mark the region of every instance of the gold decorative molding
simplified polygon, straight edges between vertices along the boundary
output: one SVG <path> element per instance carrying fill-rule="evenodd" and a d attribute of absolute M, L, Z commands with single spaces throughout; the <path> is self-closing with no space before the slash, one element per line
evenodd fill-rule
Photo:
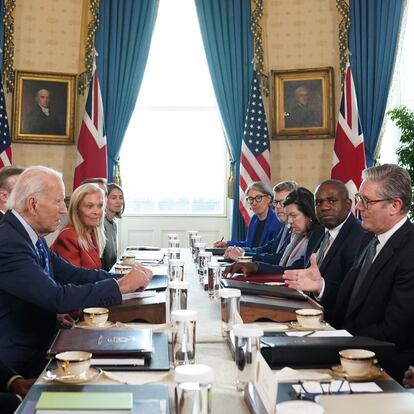
<path fill-rule="evenodd" d="M 83 25 L 82 32 L 82 38 L 85 39 L 84 65 L 84 69 L 82 73 L 80 73 L 78 80 L 78 93 L 83 95 L 89 84 L 92 78 L 92 71 L 95 58 L 95 47 L 94 45 L 96 32 L 99 26 L 99 14 L 100 0 L 84 0 L 84 9 L 86 9 L 84 15 L 87 19 L 88 23 L 87 26 L 87 30 L 85 30 L 85 24 Z"/>
<path fill-rule="evenodd" d="M 16 6 L 16 0 L 4 0 L 4 15 L 3 19 L 4 29 L 4 36 L 3 55 L 3 83 L 5 84 L 7 92 L 13 92 L 14 88 L 15 81 L 14 66 L 14 10 Z"/>
<path fill-rule="evenodd" d="M 340 53 L 339 59 L 341 75 L 341 81 L 343 82 L 344 76 L 345 78 L 346 66 L 349 56 L 348 43 L 348 37 L 349 29 L 351 24 L 351 20 L 349 14 L 349 0 L 336 0 L 336 7 L 338 11 L 340 16 L 339 27 L 339 55 Z"/>
<path fill-rule="evenodd" d="M 269 94 L 269 81 L 268 76 L 265 71 L 264 64 L 264 59 L 263 38 L 262 31 L 261 22 L 263 15 L 264 8 L 263 4 L 263 0 L 254 0 L 254 8 L 251 14 L 251 31 L 253 36 L 254 44 L 254 55 L 253 62 L 257 73 L 259 78 L 260 88 L 261 92 L 266 96 L 270 95 Z"/>

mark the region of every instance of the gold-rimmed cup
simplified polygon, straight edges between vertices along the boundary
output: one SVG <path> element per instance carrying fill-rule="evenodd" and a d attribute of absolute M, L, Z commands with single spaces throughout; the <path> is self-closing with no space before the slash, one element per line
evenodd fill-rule
<path fill-rule="evenodd" d="M 55 358 L 57 362 L 57 372 L 59 376 L 66 377 L 79 377 L 86 374 L 90 368 L 92 355 L 90 352 L 82 351 L 67 351 L 56 354 Z"/>
<path fill-rule="evenodd" d="M 83 310 L 84 319 L 87 325 L 92 326 L 101 327 L 105 326 L 106 321 L 107 322 L 109 314 L 109 309 L 101 307 L 94 307 L 90 308 L 86 308 L 84 309 Z"/>
<path fill-rule="evenodd" d="M 296 312 L 296 317 L 298 322 L 303 328 L 316 329 L 320 328 L 323 321 L 323 311 L 319 309 L 297 309 Z"/>
<path fill-rule="evenodd" d="M 375 352 L 363 349 L 347 349 L 339 351 L 341 363 L 344 370 L 349 376 L 356 377 L 364 377 L 369 375 L 375 360 Z"/>

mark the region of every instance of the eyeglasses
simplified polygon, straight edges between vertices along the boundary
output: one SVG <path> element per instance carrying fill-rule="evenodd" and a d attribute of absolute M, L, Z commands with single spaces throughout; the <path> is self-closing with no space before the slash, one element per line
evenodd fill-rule
<path fill-rule="evenodd" d="M 365 197 L 358 193 L 356 193 L 355 196 L 355 202 L 358 203 L 360 202 L 366 210 L 367 209 L 368 209 L 370 204 L 373 204 L 384 201 L 390 201 L 394 199 L 392 198 L 387 198 L 383 199 L 371 200 Z"/>
<path fill-rule="evenodd" d="M 254 197 L 247 197 L 247 201 L 250 205 L 254 203 L 254 202 L 259 203 L 261 202 L 263 198 L 267 196 L 268 195 L 258 195 Z"/>
<path fill-rule="evenodd" d="M 276 199 L 272 202 L 272 206 L 275 207 L 283 207 L 283 202 L 284 204 L 285 199 L 277 200 Z"/>
<path fill-rule="evenodd" d="M 349 382 L 345 380 L 333 380 L 335 381 L 321 382 L 307 382 L 299 381 L 297 385 L 294 385 L 294 391 L 289 394 L 298 399 L 302 400 L 306 400 L 315 401 L 315 398 L 319 395 L 349 394 L 353 393 L 351 386 Z"/>

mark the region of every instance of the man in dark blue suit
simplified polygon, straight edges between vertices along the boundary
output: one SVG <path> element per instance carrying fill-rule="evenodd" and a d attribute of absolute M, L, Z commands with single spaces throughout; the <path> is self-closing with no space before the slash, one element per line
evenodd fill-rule
<path fill-rule="evenodd" d="M 406 218 L 412 202 L 412 186 L 410 177 L 407 171 L 396 165 L 386 164 L 366 169 L 363 174 L 363 180 L 356 198 L 356 207 L 361 214 L 363 228 L 373 233 L 370 242 L 357 254 L 353 266 L 346 275 L 339 289 L 336 302 L 334 325 L 338 329 L 343 328 L 355 335 L 361 335 L 392 342 L 396 345 L 397 351 L 390 361 L 385 361 L 384 367 L 396 379 L 401 381 L 405 369 L 414 359 L 414 331 L 412 327 L 414 316 L 414 225 Z M 324 281 L 314 258 L 309 269 L 286 272 L 287 280 L 290 287 L 312 291 L 319 293 L 323 290 Z"/>
<path fill-rule="evenodd" d="M 335 306 L 338 289 L 346 274 L 352 266 L 357 255 L 360 251 L 366 232 L 362 229 L 360 221 L 355 218 L 351 211 L 352 203 L 346 186 L 341 182 L 337 180 L 325 180 L 317 188 L 315 192 L 315 204 L 316 214 L 319 221 L 325 228 L 325 234 L 316 253 L 316 260 L 325 283 L 324 291 L 319 298 L 325 309 L 325 319 L 330 322 L 331 313 Z"/>
<path fill-rule="evenodd" d="M 253 261 L 276 264 L 279 262 L 287 245 L 289 244 L 291 234 L 291 230 L 287 223 L 287 217 L 284 211 L 283 203 L 290 192 L 297 189 L 299 185 L 294 181 L 286 180 L 275 185 L 273 189 L 274 193 L 274 199 L 273 203 L 275 210 L 277 216 L 282 225 L 276 237 L 265 245 L 250 249 L 231 246 L 226 251 L 224 257 L 230 259 L 237 261 L 239 257 L 244 255 L 248 256 L 252 256 Z"/>
<path fill-rule="evenodd" d="M 0 359 L 13 369 L 27 377 L 36 377 L 44 366 L 45 352 L 54 336 L 57 313 L 63 313 L 79 308 L 95 306 L 106 306 L 122 303 L 122 294 L 145 287 L 152 276 L 151 272 L 141 267 L 137 267 L 121 279 L 115 280 L 114 276 L 102 270 L 87 270 L 73 266 L 49 250 L 43 237 L 55 230 L 59 226 L 62 215 L 66 213 L 64 185 L 60 174 L 45 167 L 30 167 L 21 174 L 15 185 L 8 202 L 9 209 L 0 225 Z"/>

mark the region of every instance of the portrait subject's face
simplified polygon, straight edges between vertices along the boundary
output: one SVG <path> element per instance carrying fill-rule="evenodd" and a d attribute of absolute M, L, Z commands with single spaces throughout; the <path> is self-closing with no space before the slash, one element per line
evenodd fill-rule
<path fill-rule="evenodd" d="M 306 106 L 308 104 L 309 100 L 309 94 L 307 90 L 303 88 L 299 88 L 301 89 L 297 91 L 296 95 L 298 104 L 302 106 Z"/>
<path fill-rule="evenodd" d="M 50 98 L 50 93 L 46 90 L 42 90 L 41 92 L 40 90 L 37 96 L 37 100 L 38 104 L 44 108 L 49 108 Z"/>

